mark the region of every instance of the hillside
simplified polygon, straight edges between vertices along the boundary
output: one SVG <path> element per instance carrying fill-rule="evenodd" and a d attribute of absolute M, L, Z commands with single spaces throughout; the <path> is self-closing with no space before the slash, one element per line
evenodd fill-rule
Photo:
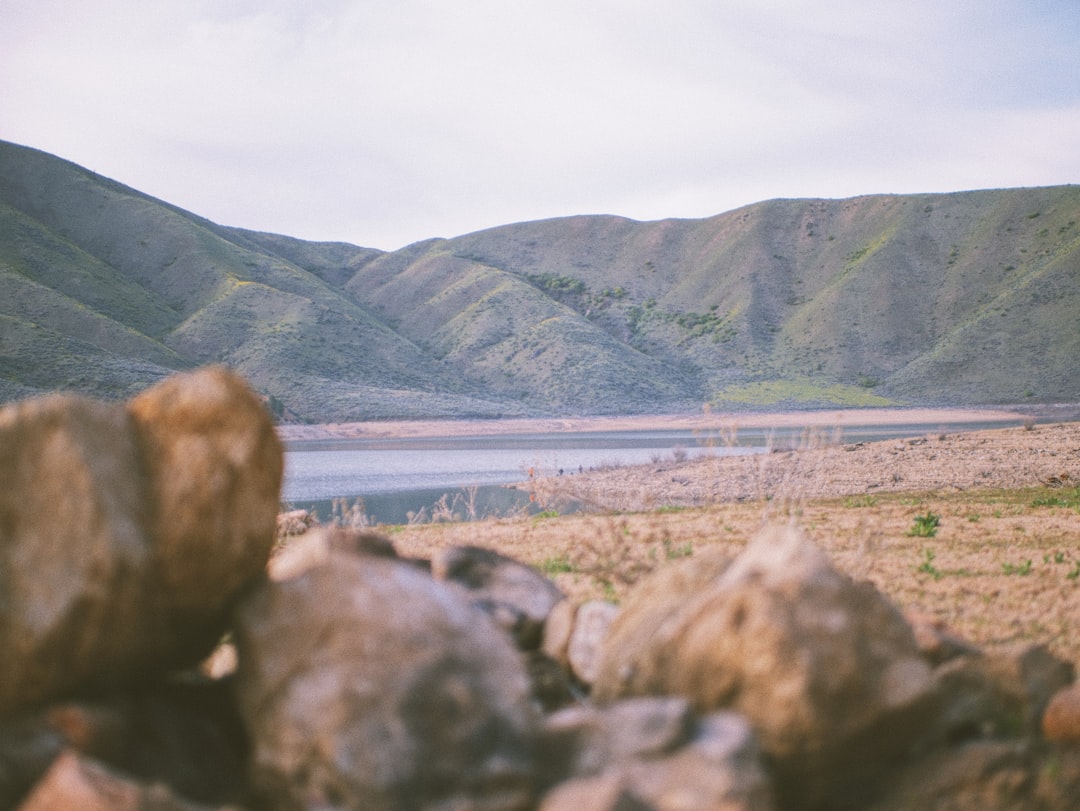
<path fill-rule="evenodd" d="M 706 219 L 639 222 L 611 216 L 584 216 L 510 225 L 449 239 L 431 239 L 391 253 L 340 243 L 317 243 L 223 227 L 39 151 L 0 142 L 0 401 L 58 388 L 123 398 L 177 369 L 222 361 L 244 374 L 284 418 L 321 422 L 387 418 L 668 412 L 698 410 L 707 403 L 724 409 L 898 404 L 943 405 L 1044 403 L 1080 400 L 1080 186 L 821 200 L 771 200 Z"/>

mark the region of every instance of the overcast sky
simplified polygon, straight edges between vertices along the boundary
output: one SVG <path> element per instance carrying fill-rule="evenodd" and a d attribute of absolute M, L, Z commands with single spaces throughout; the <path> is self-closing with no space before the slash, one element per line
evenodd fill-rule
<path fill-rule="evenodd" d="M 610 213 L 644 220 L 707 216 L 774 197 L 826 197 L 1080 183 L 1080 0 L 543 0 L 0 0 L 0 138 L 48 151 L 223 224 L 390 249 L 433 236 L 452 236 L 512 222 L 575 214 Z"/>

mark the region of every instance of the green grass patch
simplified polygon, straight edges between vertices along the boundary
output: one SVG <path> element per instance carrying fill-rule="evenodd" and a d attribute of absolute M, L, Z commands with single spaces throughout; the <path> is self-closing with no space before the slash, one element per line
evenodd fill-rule
<path fill-rule="evenodd" d="M 763 407 L 787 405 L 793 406 L 881 407 L 895 405 L 894 401 L 876 394 L 863 386 L 838 383 L 822 383 L 807 379 L 789 380 L 767 380 L 725 387 L 713 396 L 712 405 L 717 406 L 728 404 Z"/>
<path fill-rule="evenodd" d="M 578 570 L 571 561 L 565 556 L 547 557 L 536 566 L 544 575 L 550 577 L 558 574 L 573 573 Z"/>
<path fill-rule="evenodd" d="M 908 531 L 907 535 L 911 537 L 934 537 L 940 525 L 940 516 L 930 511 L 926 513 L 915 517 L 912 528 Z"/>

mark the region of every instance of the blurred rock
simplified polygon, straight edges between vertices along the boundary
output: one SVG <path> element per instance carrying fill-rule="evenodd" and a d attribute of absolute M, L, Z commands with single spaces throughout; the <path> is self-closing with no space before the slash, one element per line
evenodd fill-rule
<path fill-rule="evenodd" d="M 961 656 L 975 654 L 979 652 L 977 647 L 967 642 L 949 630 L 942 620 L 917 611 L 905 611 L 905 617 L 912 629 L 917 647 L 924 658 L 932 665 L 938 665 Z"/>
<path fill-rule="evenodd" d="M 259 399 L 239 377 L 216 366 L 172 377 L 136 396 L 127 407 L 135 425 L 152 508 L 148 529 L 154 548 L 155 584 L 168 599 L 168 631 L 180 645 L 190 639 L 195 650 L 206 646 L 204 625 L 219 629 L 238 590 L 262 575 L 274 541 L 284 461 L 282 447 L 270 418 Z"/>
<path fill-rule="evenodd" d="M 1073 683 L 1057 691 L 1052 697 L 1047 705 L 1042 718 L 1042 733 L 1046 740 L 1057 743 L 1072 744 L 1080 744 L 1080 683 Z"/>
<path fill-rule="evenodd" d="M 541 649 L 549 657 L 560 664 L 569 672 L 570 668 L 568 656 L 568 647 L 579 605 L 570 599 L 563 599 L 554 605 L 545 622 L 541 642 Z"/>
<path fill-rule="evenodd" d="M 701 712 L 730 707 L 749 719 L 775 771 L 780 802 L 807 808 L 850 805 L 866 798 L 890 761 L 905 754 L 918 739 L 937 708 L 930 667 L 920 656 L 911 630 L 896 608 L 868 583 L 856 583 L 833 569 L 825 555 L 791 526 L 764 529 L 726 570 L 716 577 L 717 567 L 689 558 L 683 573 L 662 569 L 656 582 L 631 595 L 605 646 L 594 694 L 601 702 L 632 695 L 667 694 L 686 696 Z"/>
<path fill-rule="evenodd" d="M 302 535 L 313 527 L 318 525 L 318 520 L 314 513 L 305 509 L 297 509 L 280 513 L 276 520 L 276 536 L 279 541 L 283 541 L 293 536 Z"/>
<path fill-rule="evenodd" d="M 503 633 L 459 591 L 399 560 L 331 552 L 328 560 L 289 579 L 265 584 L 244 600 L 237 613 L 235 636 L 239 657 L 236 694 L 254 749 L 252 779 L 262 807 L 283 808 L 330 806 L 371 809 L 474 808 L 495 811 L 529 808 L 533 795 L 535 726 L 527 676 L 518 654 Z"/>
<path fill-rule="evenodd" d="M 927 729 L 931 739 L 954 743 L 980 738 L 1023 738 L 1037 735 L 1045 708 L 1053 695 L 1062 688 L 1072 683 L 1074 672 L 1072 665 L 1053 656 L 1044 646 L 1022 643 L 1007 649 L 956 658 L 941 665 L 933 674 L 940 697 L 940 709 Z"/>
<path fill-rule="evenodd" d="M 548 791 L 541 802 L 541 809 L 595 808 L 660 809 L 664 810 L 725 808 L 767 810 L 773 808 L 772 791 L 754 736 L 747 720 L 733 713 L 714 713 L 699 719 L 684 698 L 638 698 L 618 701 L 603 709 L 580 707 L 563 710 L 547 719 L 548 748 L 566 759 L 562 766 L 571 776 Z"/>
<path fill-rule="evenodd" d="M 564 595 L 553 582 L 531 567 L 491 550 L 470 546 L 458 546 L 441 550 L 434 555 L 431 562 L 432 575 L 437 579 L 453 583 L 467 590 L 472 601 L 487 612 L 511 635 L 521 650 L 532 650 L 539 647 L 545 622 L 555 605 L 564 599 Z"/>
<path fill-rule="evenodd" d="M 1058 743 L 1080 744 L 1080 682 L 1076 682 L 1055 692 L 1042 716 L 1042 738 Z"/>
<path fill-rule="evenodd" d="M 573 627 L 567 646 L 567 661 L 574 676 L 584 685 L 591 686 L 595 681 L 599 671 L 601 649 L 619 612 L 618 606 L 604 601 L 590 601 L 581 605 L 575 614 Z"/>
<path fill-rule="evenodd" d="M 0 674 L 0 718 L 68 693 L 106 688 L 193 664 L 212 650 L 224 630 L 228 609 L 242 588 L 262 576 L 273 540 L 282 467 L 281 446 L 258 399 L 237 377 L 218 368 L 173 377 L 138 396 L 127 407 L 70 396 L 52 396 L 0 408 L 0 648 L 5 654 Z"/>
<path fill-rule="evenodd" d="M 177 796 L 162 785 L 144 785 L 115 773 L 103 765 L 69 750 L 59 756 L 22 804 L 18 806 L 18 811 L 57 811 L 64 809 L 83 811 L 210 811 L 211 807 L 190 802 Z"/>

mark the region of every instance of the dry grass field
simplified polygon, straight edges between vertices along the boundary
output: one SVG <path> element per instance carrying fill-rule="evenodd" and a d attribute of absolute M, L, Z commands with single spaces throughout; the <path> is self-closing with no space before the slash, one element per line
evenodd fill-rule
<path fill-rule="evenodd" d="M 764 522 L 792 521 L 829 553 L 840 570 L 872 582 L 905 610 L 934 618 L 968 640 L 990 647 L 1024 640 L 1041 642 L 1080 667 L 1080 422 L 843 446 L 811 446 L 752 457 L 723 457 L 631 467 L 532 483 L 536 497 L 553 506 L 538 516 L 383 528 L 403 555 L 424 556 L 446 545 L 467 544 L 489 547 L 531 564 L 548 574 L 574 599 L 606 598 L 617 601 L 647 572 L 708 547 L 720 547 L 735 556 Z M 561 516 L 556 508 L 560 498 L 585 495 L 594 506 L 591 512 Z"/>

